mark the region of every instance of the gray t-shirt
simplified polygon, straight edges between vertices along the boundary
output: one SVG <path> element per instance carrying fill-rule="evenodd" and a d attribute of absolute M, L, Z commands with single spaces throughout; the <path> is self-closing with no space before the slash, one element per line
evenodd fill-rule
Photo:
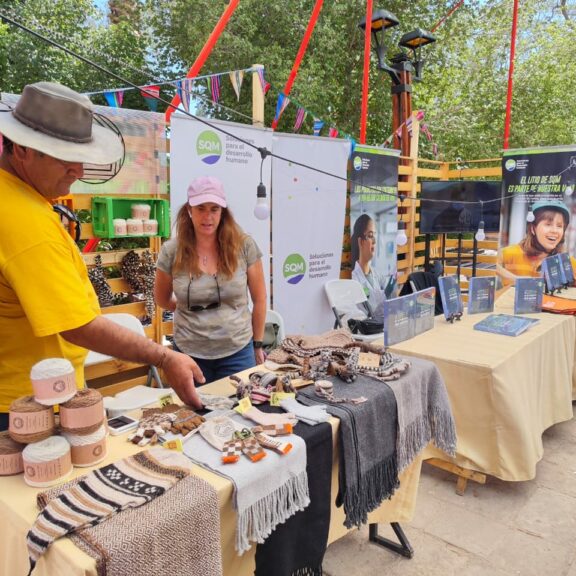
<path fill-rule="evenodd" d="M 229 281 L 218 275 L 203 274 L 199 277 L 190 277 L 189 273 L 183 271 L 173 274 L 172 269 L 176 251 L 176 239 L 169 240 L 162 246 L 157 263 L 158 269 L 172 276 L 174 293 L 178 302 L 174 316 L 174 340 L 179 349 L 187 354 L 204 359 L 214 359 L 227 357 L 237 352 L 247 345 L 252 337 L 251 311 L 248 306 L 248 292 L 247 269 L 263 256 L 253 238 L 246 236 L 243 246 L 239 254 L 237 271 Z M 220 307 L 196 312 L 189 311 L 187 306 L 205 306 L 218 301 L 218 288 L 220 293 Z"/>

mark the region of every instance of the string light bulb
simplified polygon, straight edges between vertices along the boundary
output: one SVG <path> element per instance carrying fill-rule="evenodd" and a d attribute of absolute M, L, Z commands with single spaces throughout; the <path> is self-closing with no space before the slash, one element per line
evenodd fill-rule
<path fill-rule="evenodd" d="M 535 221 L 535 216 L 531 209 L 530 210 L 527 214 L 526 219 L 526 221 L 530 223 Z"/>
<path fill-rule="evenodd" d="M 565 187 L 564 194 L 567 196 L 572 196 L 572 195 L 574 191 L 574 186 L 572 185 L 568 185 Z"/>
<path fill-rule="evenodd" d="M 402 213 L 400 213 L 400 219 L 398 222 L 397 229 L 396 242 L 397 246 L 404 246 L 407 244 L 408 240 L 406 233 L 406 224 L 402 218 Z M 405 198 L 404 194 L 399 194 L 400 204 L 401 209 Z"/>
<path fill-rule="evenodd" d="M 479 224 L 478 229 L 475 235 L 475 239 L 478 241 L 484 241 L 486 237 L 484 229 L 485 223 L 484 225 L 484 221 L 480 221 Z"/>
<path fill-rule="evenodd" d="M 270 210 L 267 198 L 265 185 L 261 181 L 257 188 L 257 201 L 256 205 L 254 209 L 254 216 L 260 220 L 265 220 L 269 218 Z"/>

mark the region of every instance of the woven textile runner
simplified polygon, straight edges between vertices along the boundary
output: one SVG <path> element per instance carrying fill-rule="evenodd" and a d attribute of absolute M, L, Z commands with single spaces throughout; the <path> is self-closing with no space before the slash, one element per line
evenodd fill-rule
<path fill-rule="evenodd" d="M 186 476 L 167 491 L 142 506 L 129 508 L 110 516 L 98 524 L 70 534 L 72 541 L 96 561 L 97 575 L 102 576 L 147 576 L 169 572 L 171 576 L 221 576 L 222 570 L 220 543 L 220 519 L 217 493 L 210 484 L 194 476 Z M 38 505 L 45 510 L 66 501 L 66 496 L 80 484 L 84 478 L 79 478 L 38 495 Z M 169 469 L 166 465 L 160 464 L 150 470 L 153 476 L 159 477 Z M 163 449 L 154 448 L 137 456 L 143 461 L 148 460 L 147 454 Z"/>
<path fill-rule="evenodd" d="M 387 382 L 394 393 L 396 400 L 398 412 L 398 431 L 397 442 L 398 464 L 399 473 L 403 471 L 426 446 L 431 440 L 439 448 L 451 456 L 455 456 L 456 446 L 456 431 L 449 400 L 443 379 L 435 365 L 429 361 L 413 357 L 405 358 L 411 365 L 410 370 L 399 379 Z"/>
<path fill-rule="evenodd" d="M 397 464 L 396 441 L 398 422 L 395 395 L 386 383 L 364 376 L 358 376 L 353 383 L 347 384 L 336 378 L 332 377 L 334 396 L 352 398 L 362 396 L 367 398 L 366 402 L 359 404 L 332 404 L 326 400 L 315 395 L 313 386 L 299 390 L 298 400 L 306 405 L 325 404 L 328 412 L 340 419 L 340 492 L 336 503 L 343 503 L 345 515 L 345 527 L 350 528 L 367 523 L 369 513 L 378 508 L 384 500 L 390 498 L 399 485 Z"/>
<path fill-rule="evenodd" d="M 231 480 L 234 485 L 234 505 L 237 512 L 236 549 L 240 556 L 251 548 L 251 542 L 262 543 L 278 525 L 284 522 L 297 512 L 304 509 L 310 502 L 306 469 L 306 449 L 304 441 L 294 434 L 282 436 L 282 440 L 292 443 L 293 448 L 288 454 L 280 455 L 270 450 L 266 450 L 266 457 L 256 463 L 243 456 L 234 464 L 222 464 L 222 453 L 214 448 L 198 434 L 186 440 L 183 451 L 192 461 Z M 251 428 L 254 423 L 237 415 L 231 417 L 245 427 Z"/>
<path fill-rule="evenodd" d="M 332 426 L 328 423 L 322 423 L 315 426 L 299 423 L 294 427 L 294 433 L 305 440 L 307 457 L 307 469 L 310 498 L 310 505 L 304 510 L 297 513 L 277 528 L 263 544 L 258 544 L 256 551 L 256 565 L 255 576 L 322 576 L 322 564 L 328 541 L 331 507 L 332 443 Z M 266 406 L 261 409 L 269 413 L 279 410 Z"/>

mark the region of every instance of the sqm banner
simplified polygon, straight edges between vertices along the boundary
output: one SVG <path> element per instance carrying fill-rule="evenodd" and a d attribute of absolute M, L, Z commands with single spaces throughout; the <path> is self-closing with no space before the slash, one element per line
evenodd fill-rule
<path fill-rule="evenodd" d="M 236 220 L 245 232 L 253 237 L 263 254 L 262 260 L 265 278 L 270 279 L 270 219 L 258 220 L 254 215 L 257 187 L 260 181 L 261 156 L 257 150 L 236 139 L 188 117 L 175 113 L 171 119 L 170 176 L 170 195 L 172 222 L 176 222 L 176 216 L 180 208 L 187 200 L 187 188 L 192 179 L 201 176 L 210 176 L 219 178 L 223 183 L 229 206 Z M 234 123 L 210 120 L 211 123 L 259 147 L 272 148 L 272 131 Z M 270 190 L 271 163 L 269 158 L 264 161 L 262 177 L 268 191 Z M 267 281 L 267 291 L 269 296 L 270 290 Z"/>
<path fill-rule="evenodd" d="M 503 191 L 499 259 L 499 272 L 505 285 L 513 283 L 516 276 L 541 276 L 540 266 L 545 257 L 566 251 L 572 256 L 576 255 L 576 229 L 574 225 L 574 190 L 576 182 L 576 146 L 559 147 L 507 150 L 503 156 Z M 572 259 L 572 265 L 576 271 L 576 260 Z"/>
<path fill-rule="evenodd" d="M 324 284 L 329 280 L 339 278 L 344 226 L 347 182 L 285 161 L 274 158 L 272 171 L 273 185 L 273 239 L 274 261 L 273 267 L 274 307 L 284 318 L 287 333 L 316 334 L 331 329 L 334 323 L 334 317 L 325 297 Z M 345 178 L 350 145 L 347 141 L 299 135 L 275 134 L 273 140 L 273 150 L 275 154 Z"/>
<path fill-rule="evenodd" d="M 352 156 L 352 165 L 350 175 L 352 182 L 350 198 L 351 254 L 352 278 L 358 281 L 363 287 L 375 317 L 379 317 L 382 312 L 382 303 L 385 297 L 395 296 L 396 266 L 397 259 L 396 252 L 398 176 L 399 151 L 367 146 L 357 146 Z"/>

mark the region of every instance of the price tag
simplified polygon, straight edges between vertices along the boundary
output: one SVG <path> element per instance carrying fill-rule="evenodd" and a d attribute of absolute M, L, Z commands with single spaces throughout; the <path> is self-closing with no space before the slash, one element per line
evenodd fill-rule
<path fill-rule="evenodd" d="M 273 392 L 271 395 L 270 401 L 270 405 L 279 407 L 280 405 L 280 401 L 284 399 L 291 398 L 295 398 L 295 393 L 277 392 Z"/>
<path fill-rule="evenodd" d="M 172 439 L 164 441 L 162 445 L 163 447 L 174 451 L 183 452 L 183 444 L 181 439 L 179 438 L 174 438 L 176 439 Z"/>
<path fill-rule="evenodd" d="M 251 402 L 249 398 L 250 397 L 245 397 L 241 399 L 240 398 L 238 405 L 233 409 L 235 410 L 241 414 L 243 414 L 249 410 L 252 406 Z"/>
<path fill-rule="evenodd" d="M 173 395 L 170 393 L 166 395 L 164 395 L 159 397 L 159 402 L 161 407 L 163 407 L 174 403 L 174 399 Z"/>

